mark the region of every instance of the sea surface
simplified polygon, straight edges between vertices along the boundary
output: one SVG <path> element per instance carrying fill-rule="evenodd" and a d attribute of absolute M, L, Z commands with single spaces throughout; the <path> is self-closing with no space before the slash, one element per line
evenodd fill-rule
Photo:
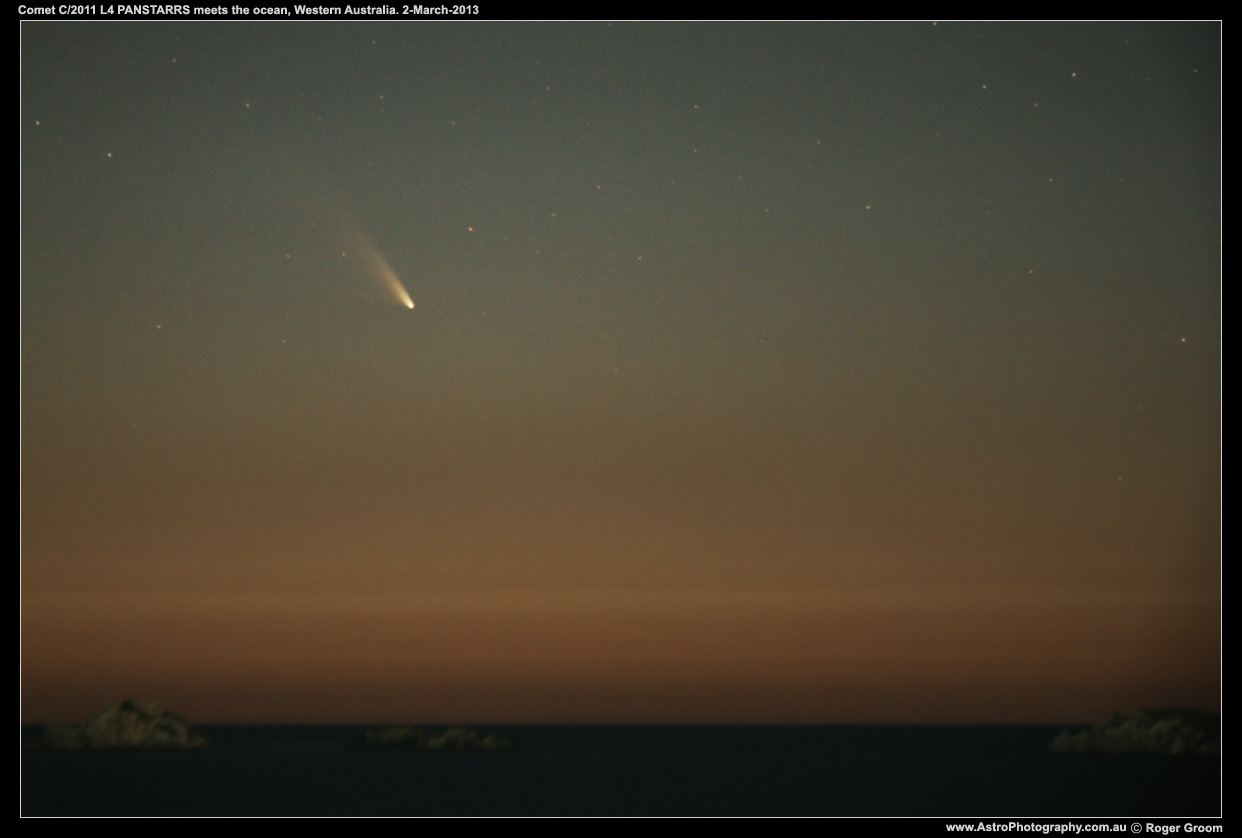
<path fill-rule="evenodd" d="M 1060 727 L 1000 726 L 479 726 L 471 729 L 515 737 L 519 747 L 502 753 L 373 752 L 348 749 L 366 726 L 202 726 L 210 747 L 198 752 L 61 754 L 22 749 L 21 810 L 23 815 L 335 816 L 696 815 L 1007 817 L 1213 816 L 1221 813 L 1221 761 L 1217 757 L 1058 756 L 1047 750 Z M 28 726 L 21 731 L 25 745 L 38 741 L 42 729 Z"/>

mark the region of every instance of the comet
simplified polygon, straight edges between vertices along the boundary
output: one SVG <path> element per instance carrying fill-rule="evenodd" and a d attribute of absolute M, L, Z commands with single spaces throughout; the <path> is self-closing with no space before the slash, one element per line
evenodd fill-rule
<path fill-rule="evenodd" d="M 415 309 L 415 304 L 405 287 L 382 255 L 377 253 L 376 263 L 375 267 L 382 282 L 397 301 L 408 309 Z"/>
<path fill-rule="evenodd" d="M 348 227 L 348 232 L 356 257 L 377 280 L 382 287 L 391 295 L 396 302 L 408 309 L 415 309 L 415 304 L 411 296 L 383 254 L 370 237 L 359 225 L 351 223 Z"/>

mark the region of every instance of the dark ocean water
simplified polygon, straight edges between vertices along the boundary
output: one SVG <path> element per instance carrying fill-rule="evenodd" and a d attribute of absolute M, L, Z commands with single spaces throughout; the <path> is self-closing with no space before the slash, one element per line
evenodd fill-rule
<path fill-rule="evenodd" d="M 196 753 L 55 754 L 22 752 L 21 805 L 23 815 L 790 815 L 990 817 L 1119 816 L 1213 816 L 1221 812 L 1221 762 L 1215 757 L 1066 757 L 1048 753 L 1047 746 L 1060 727 L 860 726 L 548 726 L 475 728 L 518 738 L 517 750 L 495 753 L 369 752 L 345 749 L 364 728 L 350 726 L 280 727 L 201 727 L 212 745 Z M 26 728 L 22 739 L 37 742 L 40 729 Z"/>

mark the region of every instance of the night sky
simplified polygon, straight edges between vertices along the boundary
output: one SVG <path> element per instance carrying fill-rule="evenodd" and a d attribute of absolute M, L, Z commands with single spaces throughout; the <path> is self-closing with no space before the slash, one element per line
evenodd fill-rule
<path fill-rule="evenodd" d="M 1221 24 L 372 23 L 23 23 L 20 30 L 22 713 L 25 722 L 80 720 L 127 696 L 156 700 L 199 722 L 1071 722 L 1145 705 L 1219 706 L 1221 585 Z"/>

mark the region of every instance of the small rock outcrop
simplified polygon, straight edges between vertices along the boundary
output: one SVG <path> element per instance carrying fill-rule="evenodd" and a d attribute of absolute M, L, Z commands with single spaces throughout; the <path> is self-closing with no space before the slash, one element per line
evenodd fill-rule
<path fill-rule="evenodd" d="M 1161 708 L 1157 709 L 1135 709 L 1126 714 L 1117 714 L 1109 721 L 1075 733 L 1064 731 L 1049 745 L 1053 752 L 1063 754 L 1145 754 L 1168 755 L 1212 755 L 1220 753 L 1220 714 L 1187 708 Z"/>
<path fill-rule="evenodd" d="M 422 729 L 405 726 L 393 726 L 368 730 L 359 740 L 352 743 L 355 748 L 367 750 L 420 750 L 443 751 L 497 751 L 514 749 L 515 743 L 510 737 L 491 735 L 481 735 L 474 731 L 459 727 L 451 727 L 437 733 L 429 733 Z"/>
<path fill-rule="evenodd" d="M 191 750 L 204 747 L 207 742 L 185 719 L 150 702 L 128 700 L 107 709 L 84 724 L 75 725 L 59 724 L 44 728 L 43 748 L 59 751 L 143 750 Z"/>

